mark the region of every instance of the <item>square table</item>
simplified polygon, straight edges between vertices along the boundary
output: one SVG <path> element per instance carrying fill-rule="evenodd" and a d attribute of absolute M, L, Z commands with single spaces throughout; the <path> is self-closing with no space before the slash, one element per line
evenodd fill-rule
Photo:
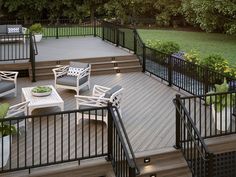
<path fill-rule="evenodd" d="M 60 107 L 61 111 L 64 111 L 64 102 L 60 96 L 57 92 L 55 88 L 51 85 L 46 85 L 52 88 L 52 92 L 49 96 L 37 97 L 32 95 L 31 90 L 35 87 L 30 87 L 22 88 L 22 101 L 26 101 L 25 100 L 29 101 L 28 108 L 28 115 L 31 115 L 33 110 L 39 108 L 55 107 L 56 106 Z"/>

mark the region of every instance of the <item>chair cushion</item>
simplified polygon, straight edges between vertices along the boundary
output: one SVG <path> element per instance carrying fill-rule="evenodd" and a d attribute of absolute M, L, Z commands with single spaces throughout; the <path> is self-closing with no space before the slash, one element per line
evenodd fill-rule
<path fill-rule="evenodd" d="M 15 84 L 11 81 L 9 81 L 1 80 L 0 83 L 0 93 L 3 93 L 7 91 L 11 90 L 15 88 Z"/>
<path fill-rule="evenodd" d="M 7 26 L 5 25 L 0 25 L 0 34 L 7 34 Z"/>
<path fill-rule="evenodd" d="M 82 72 L 83 68 L 81 68 L 69 67 L 67 74 L 69 76 L 77 76 Z"/>
<path fill-rule="evenodd" d="M 105 108 L 102 112 L 102 109 L 98 109 L 100 110 L 97 110 L 97 115 L 100 116 L 104 116 L 104 121 L 105 119 L 105 117 L 107 113 L 106 109 Z M 80 104 L 79 109 L 91 109 L 96 108 L 96 107 L 81 105 Z M 92 115 L 95 115 L 96 111 L 90 111 L 91 116 Z M 87 114 L 85 113 L 89 114 L 89 113 L 85 111 L 84 113 Z"/>
<path fill-rule="evenodd" d="M 77 85 L 77 77 L 73 76 L 70 76 L 66 75 L 57 79 L 56 83 L 60 85 L 64 85 L 76 87 Z M 84 83 L 88 81 L 88 76 L 81 78 L 79 82 L 79 85 L 83 85 Z"/>
<path fill-rule="evenodd" d="M 84 69 L 89 67 L 89 64 L 88 63 L 74 62 L 70 62 L 69 66 L 75 68 L 84 68 Z"/>
<path fill-rule="evenodd" d="M 17 34 L 22 33 L 22 26 L 20 25 L 7 25 L 7 33 L 10 34 Z"/>
<path fill-rule="evenodd" d="M 110 98 L 113 94 L 123 88 L 119 85 L 117 85 L 113 87 L 109 90 L 105 92 L 104 98 Z"/>

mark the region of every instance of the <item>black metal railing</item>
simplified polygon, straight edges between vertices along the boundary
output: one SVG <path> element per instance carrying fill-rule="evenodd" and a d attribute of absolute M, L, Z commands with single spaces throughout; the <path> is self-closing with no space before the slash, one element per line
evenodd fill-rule
<path fill-rule="evenodd" d="M 95 19 L 93 22 L 89 21 L 88 19 L 84 20 L 79 20 L 81 19 L 76 20 L 64 19 L 50 19 L 52 20 L 46 19 L 33 19 L 29 21 L 19 20 L 1 21 L 0 24 L 18 24 L 28 28 L 33 24 L 35 23 L 39 23 L 41 24 L 43 28 L 43 32 L 42 33 L 44 38 L 50 37 L 54 37 L 58 39 L 60 37 L 81 36 L 102 36 L 101 31 L 100 21 Z M 29 30 L 27 30 L 28 35 L 29 34 Z"/>
<path fill-rule="evenodd" d="M 0 62 L 8 63 L 13 61 L 13 62 L 21 60 L 29 60 L 30 56 L 30 35 L 26 34 L 27 35 L 21 34 L 18 35 L 14 34 L 8 34 L 6 35 L 0 35 Z"/>
<path fill-rule="evenodd" d="M 176 148 L 181 149 L 183 155 L 186 160 L 191 171 L 194 177 L 213 177 L 213 160 L 214 156 L 208 149 L 204 141 L 195 125 L 194 121 L 191 119 L 190 115 L 185 106 L 183 102 L 180 98 L 180 95 L 177 95 L 176 100 L 175 98 L 174 103 L 176 107 Z"/>
<path fill-rule="evenodd" d="M 113 119 L 108 119 L 108 125 L 109 129 L 108 138 L 108 153 L 110 154 L 109 159 L 111 160 L 114 171 L 117 177 L 135 177 L 137 173 L 138 174 L 139 174 L 139 170 L 135 161 L 135 157 L 130 142 L 119 113 L 117 109 L 118 108 L 114 108 L 110 107 L 109 110 L 109 117 L 113 117 Z"/>
<path fill-rule="evenodd" d="M 0 173 L 28 169 L 39 167 L 69 162 L 77 161 L 79 162 L 85 159 L 107 156 L 109 160 L 111 160 L 114 170 L 119 167 L 119 171 L 115 173 L 125 177 L 135 177 L 132 171 L 137 171 L 137 167 L 134 165 L 135 158 L 126 133 L 123 128 L 123 124 L 121 119 L 118 120 L 119 116 L 117 108 L 109 106 L 109 107 L 68 111 L 61 112 L 43 115 L 38 115 L 22 117 L 1 119 L 0 122 L 0 128 L 3 132 L 3 128 L 8 126 L 15 127 L 16 132 L 10 131 L 9 136 L 5 136 L 10 141 L 6 142 L 2 137 L 0 144 L 1 148 L 0 159 L 1 164 Z M 4 151 L 9 151 L 9 157 L 6 164 L 3 163 L 8 154 Z M 108 126 L 104 123 L 108 120 Z"/>
<path fill-rule="evenodd" d="M 192 119 L 195 126 L 198 130 L 202 138 L 209 138 L 231 134 L 236 134 L 236 121 L 235 123 L 236 115 L 236 90 L 231 92 L 210 94 L 204 95 L 193 96 L 185 97 L 181 97 L 181 101 L 184 106 Z"/>
<path fill-rule="evenodd" d="M 170 55 L 164 53 L 150 47 L 146 46 L 139 34 L 137 30 L 129 27 L 115 24 L 107 22 L 102 22 L 103 34 L 103 39 L 111 42 L 117 45 L 128 49 L 136 54 L 140 61 L 140 64 L 142 64 L 143 72 L 147 72 L 158 77 L 167 82 L 169 86 L 174 86 L 187 92 L 194 95 L 201 95 L 213 90 L 215 84 L 219 84 L 223 82 L 225 77 L 226 78 L 231 87 L 231 90 L 236 90 L 236 78 L 233 78 L 221 73 L 212 70 L 204 66 L 192 63 L 177 57 Z M 121 35 L 117 33 L 121 31 L 123 32 L 122 37 L 125 37 L 120 44 L 120 36 L 118 41 L 116 37 Z"/>

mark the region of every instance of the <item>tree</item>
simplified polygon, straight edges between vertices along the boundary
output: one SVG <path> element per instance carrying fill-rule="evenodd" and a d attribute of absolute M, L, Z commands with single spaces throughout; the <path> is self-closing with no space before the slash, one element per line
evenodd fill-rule
<path fill-rule="evenodd" d="M 207 31 L 210 32 L 216 31 L 225 32 L 231 34 L 236 34 L 236 1 L 234 0 L 226 0 L 222 1 L 218 0 L 183 0 L 182 3 L 182 11 L 187 21 L 194 25 L 199 25 L 202 29 Z"/>

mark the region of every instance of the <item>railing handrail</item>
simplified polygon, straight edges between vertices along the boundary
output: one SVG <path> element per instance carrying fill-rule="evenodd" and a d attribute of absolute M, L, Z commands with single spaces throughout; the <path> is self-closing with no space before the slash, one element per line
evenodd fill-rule
<path fill-rule="evenodd" d="M 175 105 L 175 106 L 179 113 L 180 116 L 181 114 L 181 119 L 184 120 L 180 110 L 179 109 L 176 102 L 178 101 L 178 102 L 184 111 L 185 114 L 192 127 L 194 131 L 198 137 L 198 138 L 202 145 L 206 153 L 211 153 L 205 143 L 205 142 L 201 136 L 200 133 L 194 124 L 194 123 L 191 118 L 191 117 L 188 112 L 186 108 L 183 104 L 181 100 L 174 99 L 173 102 Z M 185 122 L 184 122 L 185 124 L 187 123 Z"/>
<path fill-rule="evenodd" d="M 135 160 L 135 156 L 130 142 L 125 128 L 119 112 L 117 107 L 112 107 L 110 106 L 109 108 L 111 112 L 112 117 L 114 122 L 115 127 L 116 126 L 119 137 L 121 140 L 122 145 L 124 149 L 125 154 L 127 158 L 127 160 L 131 168 L 135 168 L 138 175 L 140 172 L 140 171 Z M 114 113 L 113 109 L 115 109 L 115 111 L 117 114 L 119 121 L 119 123 L 118 122 Z M 128 150 L 127 147 L 125 144 L 124 137 L 126 141 L 128 146 Z M 122 129 L 124 136 L 123 138 L 120 128 L 121 129 Z M 130 159 L 130 154 L 133 157 L 131 158 Z M 120 123 L 121 126 L 119 126 L 119 124 Z M 128 151 L 129 149 L 130 153 Z"/>
<path fill-rule="evenodd" d="M 213 93 L 208 93 L 199 95 L 185 96 L 181 97 L 181 100 L 191 99 L 196 98 L 200 98 L 210 96 L 216 96 L 220 95 L 218 96 L 223 95 L 236 93 L 236 91 L 232 90 L 232 91 L 225 92 Z"/>

